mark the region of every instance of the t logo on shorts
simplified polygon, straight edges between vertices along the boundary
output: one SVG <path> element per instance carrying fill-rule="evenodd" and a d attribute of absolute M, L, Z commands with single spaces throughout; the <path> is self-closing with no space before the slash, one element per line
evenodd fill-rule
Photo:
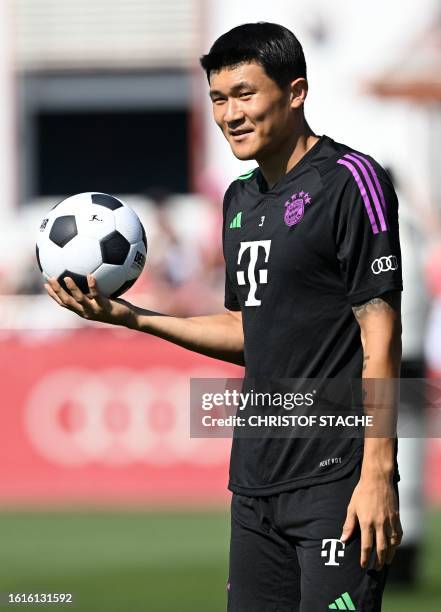
<path fill-rule="evenodd" d="M 259 271 L 258 279 L 256 279 L 256 269 L 255 271 L 260 246 L 265 249 L 265 263 L 269 262 L 268 261 L 271 243 L 271 240 L 262 240 L 260 241 L 241 242 L 238 254 L 238 259 L 237 263 L 240 264 L 243 253 L 249 249 L 250 251 L 250 258 L 247 273 L 250 288 L 247 299 L 245 302 L 245 306 L 261 306 L 261 300 L 258 300 L 255 296 L 258 284 L 266 284 L 268 269 L 260 269 Z M 237 273 L 237 281 L 239 285 L 243 285 L 247 284 L 244 271 L 239 270 Z"/>
<path fill-rule="evenodd" d="M 329 566 L 339 566 L 340 564 L 336 561 L 336 557 L 344 557 L 345 544 L 338 539 L 322 539 L 322 546 L 321 557 L 328 558 L 328 562 L 323 565 Z"/>

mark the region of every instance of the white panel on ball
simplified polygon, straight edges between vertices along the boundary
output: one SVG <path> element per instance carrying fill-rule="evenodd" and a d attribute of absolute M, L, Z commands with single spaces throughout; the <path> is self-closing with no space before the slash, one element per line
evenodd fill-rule
<path fill-rule="evenodd" d="M 77 194 L 68 197 L 55 204 L 51 210 L 50 214 L 55 214 L 55 216 L 59 216 L 63 214 L 72 214 L 72 210 L 76 212 L 87 204 L 89 203 L 88 193 L 84 194 Z"/>
<path fill-rule="evenodd" d="M 116 230 L 120 232 L 132 245 L 142 239 L 142 233 L 139 218 L 133 210 L 127 206 L 119 208 L 114 211 L 115 225 Z"/>
<path fill-rule="evenodd" d="M 114 211 L 96 204 L 92 204 L 83 210 L 80 209 L 75 215 L 79 235 L 99 240 L 114 231 L 115 225 Z"/>
<path fill-rule="evenodd" d="M 44 272 L 43 273 L 46 279 L 52 277 L 58 277 L 65 269 L 62 254 L 63 249 L 48 241 L 42 244 L 39 249 L 39 259 Z"/>
<path fill-rule="evenodd" d="M 73 197 L 70 197 L 54 205 L 47 216 L 51 215 L 56 217 L 65 214 L 71 214 L 73 209 L 72 206 L 72 201 Z"/>
<path fill-rule="evenodd" d="M 146 255 L 146 250 L 143 242 L 140 241 L 133 245 L 132 244 L 124 265 L 127 281 L 138 277 L 141 273 L 144 266 Z"/>
<path fill-rule="evenodd" d="M 77 236 L 61 249 L 63 261 L 66 269 L 76 273 L 86 275 L 94 271 L 102 263 L 102 257 L 99 242 L 95 239 L 77 235 Z"/>
<path fill-rule="evenodd" d="M 106 264 L 102 263 L 99 267 L 93 274 L 93 275 L 97 282 L 98 291 L 103 294 L 108 296 L 110 295 L 120 288 L 127 279 L 127 273 L 124 266 L 118 266 L 111 264 Z"/>

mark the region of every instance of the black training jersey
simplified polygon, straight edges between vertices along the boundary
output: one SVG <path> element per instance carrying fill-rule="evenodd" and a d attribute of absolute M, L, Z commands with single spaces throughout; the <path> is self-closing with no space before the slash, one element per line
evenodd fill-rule
<path fill-rule="evenodd" d="M 389 291 L 402 289 L 401 262 L 398 227 L 398 203 L 390 178 L 375 160 L 323 135 L 297 164 L 269 190 L 259 168 L 235 180 L 227 190 L 224 200 L 223 242 L 226 265 L 225 307 L 230 310 L 241 310 L 244 330 L 245 377 L 255 380 L 294 378 L 361 378 L 362 350 L 359 327 L 351 307 Z M 363 438 L 330 439 L 318 438 L 243 438 L 235 435 L 233 439 L 229 488 L 234 492 L 252 495 L 265 495 L 338 478 L 349 472 L 363 456 Z"/>

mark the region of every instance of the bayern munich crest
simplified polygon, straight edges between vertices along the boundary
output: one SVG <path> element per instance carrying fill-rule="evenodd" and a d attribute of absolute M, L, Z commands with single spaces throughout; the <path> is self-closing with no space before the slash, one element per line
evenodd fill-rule
<path fill-rule="evenodd" d="M 298 224 L 302 219 L 304 215 L 305 206 L 311 202 L 311 199 L 308 193 L 302 191 L 292 195 L 290 199 L 285 203 L 285 207 L 284 220 L 287 226 L 292 226 Z"/>

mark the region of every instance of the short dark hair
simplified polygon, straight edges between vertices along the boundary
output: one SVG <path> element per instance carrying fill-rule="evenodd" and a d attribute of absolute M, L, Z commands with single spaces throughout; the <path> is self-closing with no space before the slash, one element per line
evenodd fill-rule
<path fill-rule="evenodd" d="M 200 57 L 200 64 L 205 71 L 209 81 L 211 72 L 215 72 L 227 67 L 234 67 L 244 63 L 255 61 L 263 67 L 267 75 L 277 83 L 282 90 L 290 82 L 296 78 L 306 78 L 306 62 L 301 44 L 290 30 L 280 25 L 267 22 L 257 22 L 244 24 L 231 29 L 216 40 L 210 49 L 209 53 Z"/>

